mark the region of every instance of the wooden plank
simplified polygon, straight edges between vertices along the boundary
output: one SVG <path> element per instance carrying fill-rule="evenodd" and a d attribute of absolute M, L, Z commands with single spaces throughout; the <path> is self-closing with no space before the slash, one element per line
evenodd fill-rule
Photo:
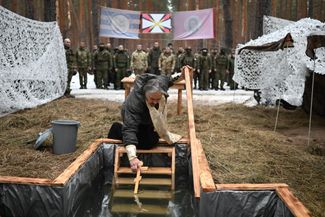
<path fill-rule="evenodd" d="M 95 141 L 99 141 L 103 143 L 118 144 L 123 144 L 121 140 L 112 139 L 106 138 L 102 138 L 98 139 Z M 189 143 L 189 139 L 185 137 L 186 138 L 183 138 L 179 141 L 175 144 L 187 144 Z M 164 144 L 164 145 L 168 143 L 165 140 L 161 139 L 159 139 L 159 144 Z"/>
<path fill-rule="evenodd" d="M 102 143 L 100 141 L 97 140 L 89 146 L 72 164 L 70 164 L 68 168 L 64 170 L 64 172 L 59 175 L 53 182 L 53 183 L 63 185 L 70 179 L 72 175 L 74 175 L 77 171 L 89 158 L 97 149 Z"/>
<path fill-rule="evenodd" d="M 190 73 L 191 75 L 192 71 L 189 67 L 184 67 L 182 70 L 184 71 L 185 75 L 186 88 L 187 102 L 188 118 L 189 134 L 191 149 L 192 171 L 193 169 L 193 178 L 194 194 L 196 198 L 200 197 L 200 187 L 199 172 L 198 155 L 196 145 L 196 136 L 194 120 L 193 106 L 192 99 L 192 83 Z"/>
<path fill-rule="evenodd" d="M 145 185 L 162 186 L 171 186 L 172 184 L 172 183 L 171 179 L 167 178 L 142 178 L 141 183 L 141 185 Z M 116 184 L 123 185 L 130 185 L 134 184 L 134 179 L 132 178 L 121 178 L 121 177 L 116 180 Z"/>
<path fill-rule="evenodd" d="M 182 89 L 178 89 L 178 95 L 177 110 L 177 114 L 180 115 L 182 111 Z"/>
<path fill-rule="evenodd" d="M 120 140 L 105 138 L 99 138 L 101 139 L 97 139 L 96 142 L 104 143 L 117 144 L 122 144 L 122 141 Z"/>
<path fill-rule="evenodd" d="M 176 157 L 175 148 L 172 148 L 172 160 L 171 164 L 172 168 L 172 190 L 176 189 L 175 188 L 175 164 L 176 160 L 175 162 L 176 158 L 175 160 Z"/>
<path fill-rule="evenodd" d="M 148 169 L 146 170 L 141 170 L 141 173 L 144 174 L 160 174 L 171 175 L 172 173 L 171 168 L 165 167 L 148 167 Z M 130 169 L 132 168 L 126 167 L 120 167 L 117 171 L 118 174 L 131 174 L 135 173 Z"/>
<path fill-rule="evenodd" d="M 178 144 L 189 144 L 189 139 L 186 137 L 181 138 L 178 142 L 175 143 Z M 163 139 L 159 139 L 159 144 L 169 144 Z"/>
<path fill-rule="evenodd" d="M 281 187 L 288 187 L 288 185 L 283 183 L 270 183 L 256 184 L 247 183 L 243 184 L 216 184 L 216 190 L 241 190 L 245 191 L 256 190 L 276 190 L 276 188 Z"/>
<path fill-rule="evenodd" d="M 138 192 L 137 197 L 140 199 L 170 199 L 172 198 L 172 194 L 170 191 L 150 190 L 144 190 Z M 134 195 L 131 190 L 125 189 L 119 189 L 113 192 L 113 197 L 116 198 L 133 198 L 134 196 Z"/>
<path fill-rule="evenodd" d="M 172 153 L 174 148 L 175 147 L 170 147 L 166 146 L 162 147 L 163 146 L 158 146 L 156 147 L 155 147 L 151 149 L 145 150 L 141 149 L 137 149 L 137 153 L 146 153 L 150 154 L 165 153 Z M 126 150 L 124 146 L 122 147 L 118 147 L 120 153 L 126 153 Z"/>
<path fill-rule="evenodd" d="M 198 140 L 196 140 L 196 145 L 198 154 L 198 158 L 200 171 L 200 182 L 202 190 L 202 191 L 207 192 L 212 192 L 216 190 L 215 184 L 209 167 L 209 164 L 206 158 L 201 142 Z"/>
<path fill-rule="evenodd" d="M 113 204 L 112 207 L 111 212 L 116 213 L 129 213 L 146 215 L 147 214 L 148 216 L 155 215 L 164 215 L 168 213 L 168 207 L 167 203 L 166 206 L 153 205 L 149 204 L 143 204 L 141 207 L 141 209 L 138 205 L 134 204 Z"/>
<path fill-rule="evenodd" d="M 120 165 L 119 160 L 120 159 L 119 152 L 119 147 L 117 147 L 115 151 L 114 167 L 114 177 L 116 181 L 118 178 L 118 176 L 117 171 Z"/>
<path fill-rule="evenodd" d="M 52 180 L 48 179 L 38 178 L 20 177 L 10 176 L 0 176 L 0 183 L 17 184 L 23 184 L 40 185 L 44 185 L 49 186 L 53 185 Z"/>
<path fill-rule="evenodd" d="M 278 187 L 277 189 L 276 187 L 276 192 L 278 195 L 290 210 L 295 217 L 311 217 L 309 210 L 289 191 L 288 187 Z"/>

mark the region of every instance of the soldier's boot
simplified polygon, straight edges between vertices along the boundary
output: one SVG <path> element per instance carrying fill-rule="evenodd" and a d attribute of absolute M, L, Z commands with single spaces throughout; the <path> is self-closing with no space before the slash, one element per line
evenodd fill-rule
<path fill-rule="evenodd" d="M 87 89 L 87 79 L 88 81 L 87 76 L 87 71 L 84 78 L 84 86 L 83 84 L 84 89 Z"/>
<path fill-rule="evenodd" d="M 224 87 L 224 81 L 222 79 L 220 85 L 220 90 L 224 91 L 225 90 Z"/>

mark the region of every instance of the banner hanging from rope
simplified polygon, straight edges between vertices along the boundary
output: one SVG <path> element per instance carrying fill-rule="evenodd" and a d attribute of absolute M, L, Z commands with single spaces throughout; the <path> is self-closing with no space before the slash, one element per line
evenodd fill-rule
<path fill-rule="evenodd" d="M 190 11 L 181 12 L 177 12 L 173 13 L 173 39 L 176 40 L 200 39 L 205 39 L 214 38 L 213 12 L 213 9 L 206 9 L 202 10 Z"/>
<path fill-rule="evenodd" d="M 124 10 L 109 8 L 101 7 L 100 27 L 100 31 L 99 36 L 104 37 L 120 38 L 131 39 L 139 39 L 140 14 L 140 12 L 132 11 L 128 10 Z"/>
<path fill-rule="evenodd" d="M 167 33 L 171 32 L 171 14 L 167 13 L 168 14 L 155 14 L 143 13 L 142 16 L 142 33 Z"/>

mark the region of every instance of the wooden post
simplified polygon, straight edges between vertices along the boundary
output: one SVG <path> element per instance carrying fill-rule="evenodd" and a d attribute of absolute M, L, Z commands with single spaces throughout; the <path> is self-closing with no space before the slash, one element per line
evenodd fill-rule
<path fill-rule="evenodd" d="M 198 157 L 196 145 L 196 135 L 195 130 L 194 117 L 192 99 L 192 94 L 191 87 L 192 83 L 190 74 L 190 70 L 187 66 L 183 68 L 185 75 L 186 90 L 187 100 L 188 117 L 189 131 L 189 135 L 191 148 L 191 152 L 192 166 L 193 176 L 194 194 L 196 198 L 200 197 L 200 191 L 199 174 L 199 170 Z"/>
<path fill-rule="evenodd" d="M 177 114 L 180 115 L 182 110 L 182 90 L 180 89 L 178 89 L 178 99 L 177 110 Z"/>

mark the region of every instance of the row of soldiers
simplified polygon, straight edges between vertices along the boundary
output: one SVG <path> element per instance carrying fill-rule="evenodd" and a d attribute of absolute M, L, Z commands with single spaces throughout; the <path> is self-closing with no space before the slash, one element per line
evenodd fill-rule
<path fill-rule="evenodd" d="M 175 72 L 179 72 L 183 66 L 188 65 L 195 69 L 193 78 L 194 84 L 194 88 L 197 88 L 197 82 L 200 90 L 205 90 L 211 88 L 224 90 L 224 83 L 228 74 L 230 88 L 233 89 L 237 88 L 232 80 L 234 61 L 234 56 L 227 57 L 224 49 L 222 48 L 218 56 L 216 48 L 212 50 L 211 54 L 208 53 L 208 49 L 204 48 L 199 52 L 193 54 L 190 46 L 184 49 L 180 47 L 177 53 L 174 52 L 171 44 L 161 50 L 158 42 L 155 42 L 153 48 L 149 50 L 143 50 L 142 45 L 138 45 L 135 51 L 130 56 L 122 45 L 113 50 L 110 43 L 106 45 L 101 43 L 98 48 L 94 45 L 92 52 L 88 51 L 84 42 L 81 42 L 78 49 L 75 54 L 70 47 L 70 39 L 65 39 L 64 43 L 66 54 L 68 69 L 68 85 L 67 92 L 70 92 L 70 84 L 72 76 L 78 71 L 81 89 L 87 89 L 87 73 L 95 74 L 94 79 L 97 88 L 103 89 L 107 89 L 110 83 L 114 83 L 114 89 L 122 89 L 121 80 L 132 72 L 137 75 L 145 73 L 162 74 L 169 76 Z"/>
<path fill-rule="evenodd" d="M 159 47 L 159 43 L 155 41 L 153 48 L 147 53 L 143 51 L 141 45 L 137 45 L 137 50 L 132 53 L 131 58 L 131 69 L 137 74 L 148 72 L 155 74 L 163 74 L 169 76 L 175 72 L 179 72 L 183 66 L 188 65 L 194 68 L 194 77 L 193 75 L 194 88 L 197 88 L 197 83 L 200 90 L 207 90 L 211 88 L 218 90 L 224 90 L 224 83 L 227 82 L 231 89 L 237 89 L 237 85 L 232 79 L 234 72 L 234 55 L 233 51 L 228 57 L 225 49 L 221 49 L 219 54 L 217 49 L 212 49 L 211 55 L 208 53 L 208 49 L 204 48 L 199 52 L 193 54 L 190 46 L 184 49 L 181 46 L 176 54 L 173 50 L 172 45 L 168 46 L 161 51 Z"/>
<path fill-rule="evenodd" d="M 194 86 L 195 90 L 197 87 L 201 90 L 208 90 L 209 88 L 217 90 L 224 90 L 224 84 L 226 81 L 232 90 L 237 89 L 237 85 L 232 79 L 234 72 L 234 55 L 233 51 L 228 57 L 226 54 L 226 50 L 222 48 L 218 54 L 218 49 L 214 48 L 210 54 L 207 48 L 200 49 L 202 50 L 193 54 L 191 47 L 187 47 L 183 52 L 183 48 L 179 48 L 177 55 L 179 67 L 183 67 L 184 65 L 188 65 L 194 68 L 194 73 L 193 78 Z"/>

